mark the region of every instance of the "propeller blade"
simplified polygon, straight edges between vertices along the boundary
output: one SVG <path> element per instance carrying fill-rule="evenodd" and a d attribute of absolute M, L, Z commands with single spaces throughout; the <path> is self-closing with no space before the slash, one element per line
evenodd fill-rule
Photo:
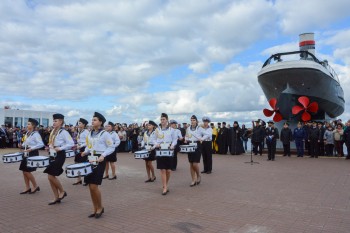
<path fill-rule="evenodd" d="M 307 111 L 314 113 L 316 113 L 318 110 L 318 103 L 317 102 L 313 102 L 307 107 Z"/>
<path fill-rule="evenodd" d="M 264 109 L 263 112 L 266 117 L 269 117 L 273 115 L 274 111 L 268 109 Z"/>
<path fill-rule="evenodd" d="M 299 113 L 300 111 L 304 110 L 304 108 L 298 105 L 294 106 L 292 109 L 292 113 L 295 115 Z"/>
<path fill-rule="evenodd" d="M 273 98 L 269 100 L 269 103 L 273 110 L 277 109 L 276 108 L 277 100 L 276 98 Z"/>
<path fill-rule="evenodd" d="M 305 96 L 302 96 L 298 98 L 298 101 L 302 104 L 305 109 L 308 107 L 309 103 L 309 98 Z"/>
<path fill-rule="evenodd" d="M 305 121 L 309 121 L 311 119 L 311 115 L 306 111 L 302 114 L 302 119 L 305 123 Z"/>
<path fill-rule="evenodd" d="M 278 122 L 280 122 L 283 118 L 281 114 L 282 113 L 276 112 L 273 118 L 273 121 Z"/>

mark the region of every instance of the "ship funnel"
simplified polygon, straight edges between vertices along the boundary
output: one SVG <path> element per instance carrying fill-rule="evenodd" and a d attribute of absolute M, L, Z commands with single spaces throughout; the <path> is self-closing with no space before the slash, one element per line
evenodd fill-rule
<path fill-rule="evenodd" d="M 299 35 L 299 45 L 300 51 L 307 51 L 314 55 L 315 55 L 315 46 L 314 33 L 304 33 Z"/>

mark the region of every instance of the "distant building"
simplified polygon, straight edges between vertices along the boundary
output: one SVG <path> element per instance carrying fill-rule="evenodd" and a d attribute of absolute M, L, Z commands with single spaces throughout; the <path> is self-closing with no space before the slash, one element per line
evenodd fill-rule
<path fill-rule="evenodd" d="M 0 125 L 5 125 L 3 124 L 20 127 L 25 127 L 28 121 L 28 118 L 33 118 L 37 120 L 38 120 L 39 124 L 45 126 L 43 127 L 51 126 L 53 122 L 52 115 L 54 114 L 53 112 L 37 111 L 27 110 L 23 110 L 11 109 L 7 107 L 0 109 Z"/>

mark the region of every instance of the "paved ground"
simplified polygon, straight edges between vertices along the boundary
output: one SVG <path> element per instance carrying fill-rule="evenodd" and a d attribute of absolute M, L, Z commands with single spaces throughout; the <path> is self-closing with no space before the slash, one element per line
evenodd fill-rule
<path fill-rule="evenodd" d="M 41 168 L 34 173 L 42 190 L 34 195 L 18 195 L 24 189 L 22 177 L 17 164 L 0 164 L 1 187 L 0 192 L 0 232 L 141 232 L 181 232 L 185 233 L 212 232 L 246 233 L 251 232 L 267 233 L 330 232 L 350 232 L 350 161 L 336 158 L 322 158 L 318 159 L 277 157 L 277 161 L 271 162 L 266 161 L 266 155 L 253 158 L 261 164 L 252 165 L 243 163 L 250 160 L 248 155 L 234 156 L 214 155 L 214 169 L 212 174 L 202 176 L 202 183 L 198 186 L 190 188 L 190 176 L 186 155 L 180 154 L 178 170 L 172 174 L 169 195 L 161 196 L 161 185 L 159 171 L 155 183 L 144 183 L 145 173 L 143 161 L 135 160 L 132 154 L 118 154 L 118 181 L 104 181 L 101 187 L 105 212 L 101 219 L 90 219 L 86 217 L 92 210 L 88 187 L 70 185 L 75 181 L 62 175 L 60 178 L 68 195 L 61 203 L 54 206 L 48 206 L 47 202 L 53 199 L 46 175 Z M 72 163 L 74 159 L 68 159 L 66 163 Z M 7 151 L 1 150 L 0 155 Z"/>

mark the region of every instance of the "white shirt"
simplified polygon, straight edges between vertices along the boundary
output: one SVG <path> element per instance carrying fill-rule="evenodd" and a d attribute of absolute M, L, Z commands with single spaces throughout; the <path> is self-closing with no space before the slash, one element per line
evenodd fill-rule
<path fill-rule="evenodd" d="M 158 145 L 162 143 L 171 143 L 171 146 L 174 147 L 176 146 L 177 142 L 177 137 L 176 133 L 174 129 L 170 127 L 169 127 L 165 129 L 158 128 L 156 129 L 157 141 L 156 141 Z"/>
<path fill-rule="evenodd" d="M 57 134 L 54 140 L 54 142 L 53 144 L 55 148 L 58 147 L 59 147 L 60 150 L 69 150 L 74 146 L 74 142 L 70 134 L 64 129 L 60 129 Z"/>
<path fill-rule="evenodd" d="M 77 143 L 80 149 L 81 148 L 86 146 L 86 140 L 87 136 L 89 133 L 89 131 L 85 129 L 81 130 L 83 131 L 78 132 L 77 139 Z"/>
<path fill-rule="evenodd" d="M 212 131 L 213 131 L 211 127 L 209 125 L 208 128 L 201 127 L 202 131 L 201 129 L 202 135 L 201 140 L 204 141 L 212 141 Z"/>
<path fill-rule="evenodd" d="M 145 131 L 144 134 L 142 142 L 141 141 L 141 145 L 143 148 L 146 144 L 155 146 L 157 143 L 157 137 L 156 130 L 153 130 L 149 136 L 148 133 L 149 135 L 149 131 Z"/>
<path fill-rule="evenodd" d="M 179 129 L 175 129 L 174 128 L 177 139 L 182 139 L 183 138 L 180 130 Z"/>
<path fill-rule="evenodd" d="M 117 148 L 120 144 L 120 139 L 118 135 L 115 131 L 110 131 L 112 132 L 109 132 L 111 136 L 113 143 L 114 148 Z"/>
<path fill-rule="evenodd" d="M 104 157 L 105 157 L 113 153 L 115 149 L 112 138 L 110 134 L 104 130 L 101 130 L 98 134 L 94 134 L 93 130 L 88 134 L 87 139 L 87 145 L 85 149 L 84 153 L 91 153 L 91 155 L 94 151 L 95 153 L 100 154 Z"/>
<path fill-rule="evenodd" d="M 30 133 L 27 132 L 24 138 L 24 142 L 23 142 L 22 146 L 27 149 L 30 148 L 32 150 L 40 149 L 40 148 L 44 147 L 44 144 L 42 140 L 41 135 L 36 131 L 34 131 Z"/>
<path fill-rule="evenodd" d="M 194 142 L 202 140 L 203 133 L 202 130 L 204 129 L 198 126 L 196 126 L 195 130 L 194 128 L 193 130 L 191 126 L 187 128 L 185 138 L 186 141 L 190 141 Z"/>

